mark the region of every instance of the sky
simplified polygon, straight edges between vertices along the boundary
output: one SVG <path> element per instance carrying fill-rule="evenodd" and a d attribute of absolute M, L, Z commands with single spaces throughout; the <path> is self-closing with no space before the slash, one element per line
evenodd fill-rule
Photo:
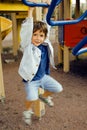
<path fill-rule="evenodd" d="M 86 0 L 80 0 L 81 3 L 86 3 Z M 76 1 L 77 0 L 72 0 L 72 3 L 75 3 Z"/>

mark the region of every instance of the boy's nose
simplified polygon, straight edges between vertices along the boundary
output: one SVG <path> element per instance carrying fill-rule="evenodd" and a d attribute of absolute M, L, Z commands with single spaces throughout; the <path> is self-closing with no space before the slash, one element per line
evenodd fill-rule
<path fill-rule="evenodd" d="M 37 36 L 37 39 L 40 39 L 40 36 Z"/>

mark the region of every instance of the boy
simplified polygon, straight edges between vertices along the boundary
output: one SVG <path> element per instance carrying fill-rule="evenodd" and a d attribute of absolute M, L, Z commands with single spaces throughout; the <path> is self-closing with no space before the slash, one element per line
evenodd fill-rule
<path fill-rule="evenodd" d="M 41 100 L 50 106 L 53 106 L 54 104 L 52 100 L 48 97 L 54 92 L 55 93 L 60 92 L 63 90 L 62 86 L 54 79 L 50 76 L 48 75 L 50 74 L 49 63 L 55 68 L 54 61 L 53 57 L 54 57 L 53 53 L 53 49 L 51 43 L 49 39 L 49 32 L 50 26 L 47 25 L 46 20 L 44 21 L 46 22 L 40 21 L 33 22 L 33 12 L 34 8 L 33 7 L 29 7 L 28 16 L 25 21 L 22 25 L 21 31 L 20 36 L 21 34 L 21 46 L 23 50 L 23 56 L 20 64 L 19 71 L 20 76 L 23 78 L 23 81 L 25 85 L 26 95 L 26 109 L 23 113 L 23 118 L 25 122 L 26 123 L 30 125 L 31 123 L 31 117 L 33 113 L 32 108 L 32 103 L 37 100 L 39 99 Z M 39 87 L 43 88 L 45 91 L 43 95 L 38 95 L 38 89 Z M 44 8 L 44 12 L 45 16 L 48 10 L 47 8 Z M 43 0 L 43 2 L 45 2 L 50 5 L 49 1 L 50 0 Z M 31 0 L 31 2 L 36 2 L 36 0 Z"/>

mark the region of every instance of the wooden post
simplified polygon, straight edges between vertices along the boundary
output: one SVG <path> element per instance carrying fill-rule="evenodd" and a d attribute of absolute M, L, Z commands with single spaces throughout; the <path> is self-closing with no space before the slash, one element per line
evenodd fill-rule
<path fill-rule="evenodd" d="M 18 45 L 18 37 L 17 33 L 18 35 L 17 28 L 17 24 L 16 17 L 16 13 L 11 13 L 12 22 L 12 26 L 13 40 L 13 53 L 15 57 L 17 55 Z"/>
<path fill-rule="evenodd" d="M 20 41 L 20 35 L 21 23 L 21 19 L 16 19 L 17 21 L 17 26 L 18 38 L 18 43 L 17 47 L 19 48 L 16 49 L 19 49 Z"/>
<path fill-rule="evenodd" d="M 1 52 L 2 48 L 1 50 L 2 41 L 1 30 L 1 17 L 0 20 L 0 54 Z"/>
<path fill-rule="evenodd" d="M 28 14 L 27 11 L 25 12 L 20 12 L 16 13 L 16 16 L 17 28 L 18 40 L 17 38 L 18 42 L 17 48 L 18 47 L 17 49 L 19 49 L 20 43 L 20 39 L 21 41 L 20 36 L 20 32 L 22 21 L 26 18 Z"/>
<path fill-rule="evenodd" d="M 0 99 L 3 103 L 3 99 L 5 98 L 5 92 L 4 88 L 3 77 L 2 64 L 1 53 L 1 49 L 0 52 Z M 1 20 L 0 22 L 0 46 L 2 44 L 2 40 L 1 31 Z"/>
<path fill-rule="evenodd" d="M 69 65 L 70 67 L 69 60 L 69 48 L 68 47 L 64 45 L 64 54 L 63 52 L 64 56 L 63 55 L 64 59 L 64 67 L 63 68 L 64 72 L 68 72 L 69 70 Z M 70 4 L 70 0 L 64 0 L 64 19 L 72 17 L 71 16 L 71 11 Z M 67 11 L 66 9 L 67 6 Z"/>
<path fill-rule="evenodd" d="M 58 64 L 64 63 L 63 62 L 63 55 L 61 47 L 61 43 L 58 42 Z M 63 9 L 64 9 L 63 6 L 64 6 L 64 2 L 62 1 L 59 6 L 59 11 L 60 9 L 59 16 L 59 20 L 63 19 L 64 15 L 63 17 L 64 14 L 62 13 L 64 12 Z M 58 27 L 58 29 L 59 29 L 59 28 Z"/>
<path fill-rule="evenodd" d="M 75 18 L 78 18 L 80 15 L 80 1 L 78 0 L 76 0 L 76 4 L 75 13 Z"/>
<path fill-rule="evenodd" d="M 62 51 L 60 43 L 58 43 L 58 64 L 64 63 L 63 62 L 63 58 Z"/>
<path fill-rule="evenodd" d="M 70 67 L 69 60 L 69 48 L 68 47 L 64 45 L 64 69 L 63 67 L 64 72 L 68 72 Z"/>
<path fill-rule="evenodd" d="M 39 100 L 37 100 L 34 104 L 34 112 L 37 117 L 41 118 L 45 113 L 45 104 Z M 38 94 L 43 94 L 44 92 L 44 90 L 40 88 L 39 89 Z"/>
<path fill-rule="evenodd" d="M 71 16 L 71 5 L 70 7 L 71 3 L 70 5 L 70 0 L 64 0 L 64 19 L 72 17 Z M 66 10 L 66 8 L 67 8 L 67 9 Z"/>

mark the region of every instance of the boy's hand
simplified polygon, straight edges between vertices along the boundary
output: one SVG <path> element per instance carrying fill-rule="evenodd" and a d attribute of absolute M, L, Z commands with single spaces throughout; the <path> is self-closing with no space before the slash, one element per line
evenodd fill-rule
<path fill-rule="evenodd" d="M 44 6 L 43 11 L 44 16 L 47 14 L 48 10 L 49 9 L 45 7 Z M 51 0 L 42 0 L 43 3 L 48 3 L 46 4 L 50 5 Z"/>
<path fill-rule="evenodd" d="M 28 0 L 28 2 L 32 2 L 35 3 L 39 0 Z M 33 11 L 35 7 L 29 7 L 29 10 L 33 12 Z"/>
<path fill-rule="evenodd" d="M 36 3 L 38 1 L 36 0 L 27 0 L 30 2 Z"/>
<path fill-rule="evenodd" d="M 33 11 L 35 7 L 29 7 L 28 14 L 28 15 L 29 18 L 33 17 Z M 28 2 L 31 2 L 36 3 L 38 1 L 36 0 L 28 0 Z"/>
<path fill-rule="evenodd" d="M 46 4 L 50 5 L 50 1 L 52 0 L 42 0 L 43 3 L 48 3 Z"/>

